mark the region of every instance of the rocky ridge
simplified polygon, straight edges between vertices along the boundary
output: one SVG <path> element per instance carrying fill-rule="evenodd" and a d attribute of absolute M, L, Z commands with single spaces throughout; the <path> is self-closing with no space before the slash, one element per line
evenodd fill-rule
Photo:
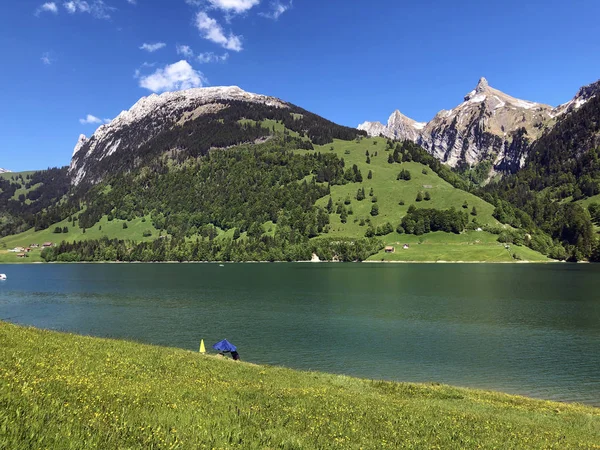
<path fill-rule="evenodd" d="M 485 78 L 481 78 L 475 89 L 468 93 L 461 104 L 450 110 L 441 110 L 429 123 L 419 123 L 396 111 L 391 115 L 387 125 L 376 122 L 365 122 L 357 127 L 371 135 L 381 135 L 395 139 L 407 139 L 417 143 L 443 162 L 453 167 L 466 164 L 473 165 L 483 161 L 490 161 L 496 171 L 513 172 L 517 170 L 523 165 L 529 145 L 533 142 L 546 130 L 552 127 L 561 116 L 579 108 L 589 100 L 600 92 L 600 82 L 581 88 L 573 100 L 555 108 L 548 105 L 517 99 L 491 87 Z"/>
<path fill-rule="evenodd" d="M 200 88 L 166 93 L 160 95 L 154 94 L 139 100 L 131 109 L 122 112 L 110 123 L 100 126 L 91 137 L 80 136 L 74 149 L 69 171 L 74 184 L 79 184 L 85 177 L 89 166 L 117 152 L 133 152 L 165 130 L 176 125 L 225 108 L 227 101 L 241 101 L 253 103 L 259 103 L 278 108 L 287 108 L 288 104 L 276 98 L 247 92 L 236 86 L 218 87 Z"/>

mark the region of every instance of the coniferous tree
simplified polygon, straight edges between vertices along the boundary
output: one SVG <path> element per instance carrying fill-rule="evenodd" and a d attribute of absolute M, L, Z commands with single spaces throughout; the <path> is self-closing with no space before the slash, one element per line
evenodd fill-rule
<path fill-rule="evenodd" d="M 342 208 L 342 210 L 340 216 L 341 223 L 345 224 L 347 221 L 348 213 L 346 209 L 347 208 Z"/>
<path fill-rule="evenodd" d="M 361 201 L 364 200 L 365 196 L 364 188 L 360 188 L 357 190 L 356 199 L 357 201 Z"/>

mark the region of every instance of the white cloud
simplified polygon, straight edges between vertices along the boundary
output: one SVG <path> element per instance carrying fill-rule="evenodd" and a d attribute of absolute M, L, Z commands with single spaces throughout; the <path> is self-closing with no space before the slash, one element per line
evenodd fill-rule
<path fill-rule="evenodd" d="M 138 4 L 137 3 L 137 1 L 135 0 L 127 0 L 128 3 L 134 5 Z"/>
<path fill-rule="evenodd" d="M 227 61 L 229 57 L 229 53 L 227 53 L 227 52 L 222 55 L 218 55 L 212 52 L 206 52 L 198 55 L 197 58 L 198 62 L 202 64 L 207 63 L 218 63 Z"/>
<path fill-rule="evenodd" d="M 218 44 L 227 49 L 238 52 L 243 49 L 241 39 L 242 38 L 231 33 L 227 37 L 224 31 L 220 24 L 214 19 L 210 18 L 204 11 L 199 11 L 196 17 L 196 26 L 204 38 Z"/>
<path fill-rule="evenodd" d="M 167 44 L 160 42 L 152 44 L 145 43 L 140 47 L 139 48 L 146 51 L 150 52 L 154 52 L 163 48 L 167 46 L 165 45 Z"/>
<path fill-rule="evenodd" d="M 41 60 L 42 61 L 44 65 L 51 65 L 54 61 L 55 60 L 51 59 L 50 54 L 51 53 L 47 52 L 42 55 Z"/>
<path fill-rule="evenodd" d="M 187 58 L 192 58 L 194 55 L 194 53 L 190 46 L 184 45 L 177 45 L 176 48 L 177 54 L 182 55 Z"/>
<path fill-rule="evenodd" d="M 93 0 L 89 1 L 83 0 L 71 0 L 63 3 L 63 7 L 71 14 L 80 13 L 88 13 L 99 19 L 110 19 L 110 12 L 116 9 L 107 5 L 106 5 L 103 0 Z"/>
<path fill-rule="evenodd" d="M 238 14 L 243 13 L 249 10 L 260 3 L 261 0 L 185 0 L 187 4 L 194 6 L 202 6 L 209 5 L 213 8 L 220 9 L 229 13 L 236 13 Z"/>
<path fill-rule="evenodd" d="M 79 119 L 79 122 L 82 124 L 99 124 L 103 123 L 103 120 L 90 114 L 89 114 L 83 119 Z"/>
<path fill-rule="evenodd" d="M 228 12 L 241 13 L 245 12 L 249 10 L 260 3 L 260 0 L 208 0 L 209 3 L 214 7 Z"/>
<path fill-rule="evenodd" d="M 160 92 L 180 90 L 194 88 L 203 86 L 205 80 L 204 75 L 200 72 L 195 70 L 185 59 L 178 62 L 158 69 L 151 75 L 141 77 L 139 83 L 140 87 L 144 88 L 156 93 Z"/>
<path fill-rule="evenodd" d="M 270 7 L 271 11 L 266 13 L 258 13 L 262 16 L 271 19 L 276 20 L 284 13 L 292 7 L 292 1 L 290 0 L 289 4 L 284 4 L 278 1 L 271 2 Z"/>
<path fill-rule="evenodd" d="M 54 14 L 58 14 L 58 8 L 55 2 L 46 2 L 37 8 L 36 13 L 36 15 L 38 15 L 42 12 L 50 12 Z"/>

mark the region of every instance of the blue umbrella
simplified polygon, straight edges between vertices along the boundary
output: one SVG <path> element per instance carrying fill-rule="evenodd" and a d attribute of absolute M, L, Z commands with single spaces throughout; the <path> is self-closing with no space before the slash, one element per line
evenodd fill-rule
<path fill-rule="evenodd" d="M 229 342 L 225 339 L 217 343 L 212 346 L 215 350 L 223 352 L 233 352 L 237 350 L 237 347 Z"/>

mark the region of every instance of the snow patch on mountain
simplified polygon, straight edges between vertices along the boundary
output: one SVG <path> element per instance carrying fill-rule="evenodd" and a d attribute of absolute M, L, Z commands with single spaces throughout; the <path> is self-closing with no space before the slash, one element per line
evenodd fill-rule
<path fill-rule="evenodd" d="M 6 169 L 0 168 L 0 174 L 5 173 L 11 173 L 11 171 Z"/>

